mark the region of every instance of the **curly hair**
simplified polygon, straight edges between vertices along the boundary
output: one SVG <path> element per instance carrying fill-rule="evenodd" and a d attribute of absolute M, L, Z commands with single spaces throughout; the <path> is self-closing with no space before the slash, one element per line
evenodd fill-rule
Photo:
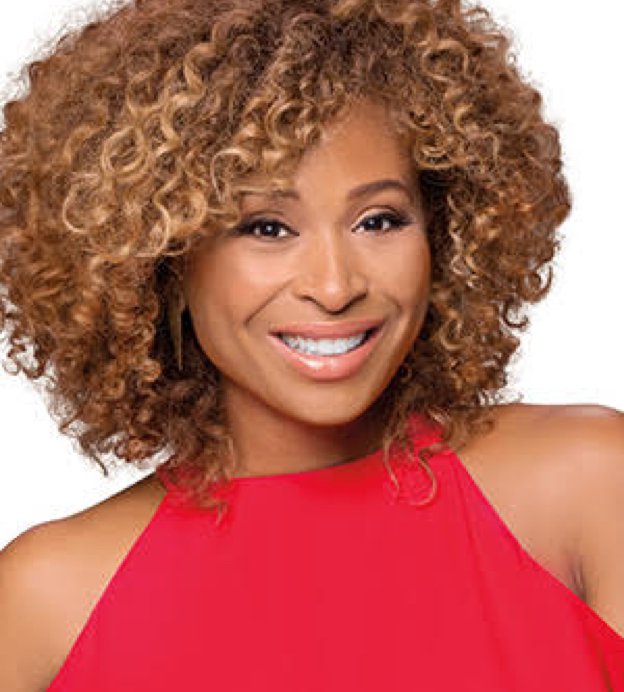
<path fill-rule="evenodd" d="M 551 286 L 553 257 L 560 242 L 554 233 L 571 208 L 556 128 L 543 120 L 541 95 L 517 69 L 509 37 L 482 6 L 464 7 L 459 0 L 140 0 L 111 9 L 81 28 L 67 30 L 50 53 L 27 66 L 28 90 L 4 105 L 5 124 L 0 139 L 0 326 L 9 341 L 8 360 L 32 381 L 45 376 L 51 414 L 58 418 L 60 432 L 76 437 L 83 452 L 107 473 L 116 458 L 135 463 L 165 453 L 165 466 L 202 507 L 220 506 L 215 484 L 230 477 L 225 460 L 232 444 L 221 401 L 219 373 L 197 343 L 188 313 L 183 314 L 183 369 L 178 370 L 168 323 L 168 307 L 179 286 L 179 261 L 207 235 L 237 222 L 248 175 L 260 172 L 276 186 L 286 185 L 304 151 L 317 140 L 324 125 L 341 114 L 355 98 L 366 97 L 385 103 L 397 131 L 406 136 L 430 219 L 427 231 L 432 258 L 430 304 L 420 335 L 379 400 L 384 417 L 384 459 L 394 441 L 407 445 L 407 418 L 416 410 L 441 426 L 442 440 L 460 447 L 473 432 L 491 426 L 491 411 L 507 381 L 506 367 L 528 322 L 524 307 L 543 298 Z"/>

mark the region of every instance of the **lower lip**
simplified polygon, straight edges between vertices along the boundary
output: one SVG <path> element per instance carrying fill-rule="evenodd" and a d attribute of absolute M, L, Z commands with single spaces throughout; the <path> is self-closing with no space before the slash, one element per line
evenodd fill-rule
<path fill-rule="evenodd" d="M 312 379 L 326 381 L 339 380 L 354 375 L 364 364 L 380 337 L 382 329 L 380 325 L 375 331 L 364 343 L 355 349 L 344 354 L 331 356 L 321 356 L 302 353 L 290 348 L 277 336 L 270 334 L 269 339 L 281 355 L 300 373 Z"/>

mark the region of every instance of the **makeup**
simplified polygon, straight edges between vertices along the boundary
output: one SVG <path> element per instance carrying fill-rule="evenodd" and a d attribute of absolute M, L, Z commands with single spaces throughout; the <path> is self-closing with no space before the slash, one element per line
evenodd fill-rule
<path fill-rule="evenodd" d="M 347 378 L 357 374 L 370 357 L 381 337 L 383 330 L 383 326 L 374 329 L 370 335 L 359 345 L 343 354 L 331 355 L 316 355 L 302 352 L 290 347 L 278 336 L 274 334 L 268 334 L 269 340 L 276 350 L 296 371 L 309 378 L 321 381 L 333 381 Z"/>

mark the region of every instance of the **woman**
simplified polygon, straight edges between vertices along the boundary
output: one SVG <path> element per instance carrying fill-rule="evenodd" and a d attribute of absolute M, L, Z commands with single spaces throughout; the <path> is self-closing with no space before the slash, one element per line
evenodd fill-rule
<path fill-rule="evenodd" d="M 622 413 L 602 407 L 532 406 L 501 402 L 507 364 L 517 347 L 523 308 L 547 294 L 558 226 L 570 210 L 556 130 L 540 114 L 540 98 L 508 61 L 508 43 L 483 10 L 462 8 L 457 1 L 147 0 L 122 8 L 61 41 L 51 57 L 32 66 L 30 94 L 7 105 L 1 152 L 3 322 L 13 347 L 8 356 L 32 378 L 50 374 L 54 410 L 88 455 L 100 462 L 107 451 L 131 463 L 167 453 L 156 473 L 96 507 L 25 531 L 1 555 L 0 687 L 13 690 L 321 690 L 624 690 L 624 549 L 622 544 L 624 440 Z M 24 343 L 34 346 L 31 362 L 23 359 Z"/>

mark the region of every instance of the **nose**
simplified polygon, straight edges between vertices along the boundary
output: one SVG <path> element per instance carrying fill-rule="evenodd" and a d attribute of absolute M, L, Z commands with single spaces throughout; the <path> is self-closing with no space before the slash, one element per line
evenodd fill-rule
<path fill-rule="evenodd" d="M 362 258 L 358 256 L 350 242 L 351 238 L 330 230 L 315 234 L 306 248 L 295 270 L 296 274 L 294 289 L 300 299 L 312 300 L 328 312 L 340 312 L 359 298 L 366 295 L 368 290 L 368 280 L 363 264 Z"/>

